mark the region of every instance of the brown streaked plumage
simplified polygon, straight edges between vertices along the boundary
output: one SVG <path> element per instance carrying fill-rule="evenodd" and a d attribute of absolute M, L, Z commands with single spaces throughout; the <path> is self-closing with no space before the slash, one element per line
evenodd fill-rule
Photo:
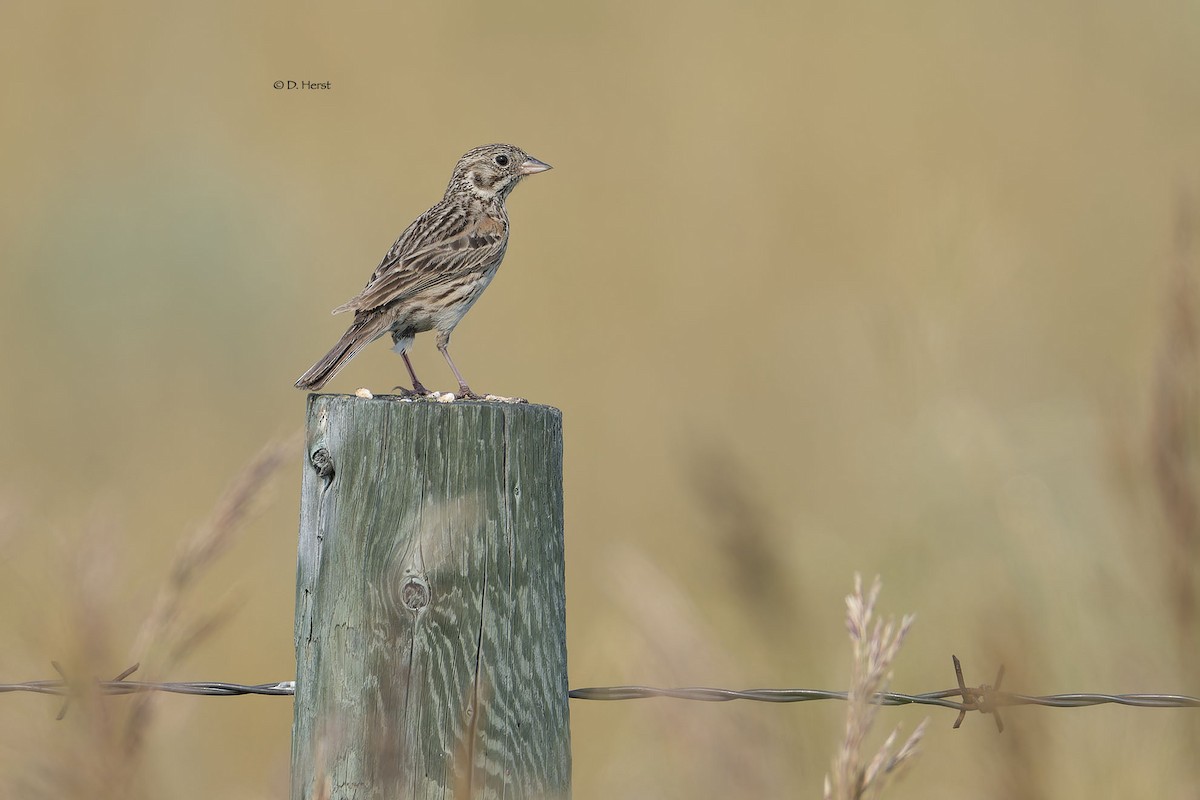
<path fill-rule="evenodd" d="M 296 388 L 318 390 L 368 344 L 390 332 L 396 351 L 402 356 L 417 393 L 429 394 L 416 376 L 406 353 L 417 333 L 437 330 L 437 345 L 457 379 L 462 396 L 475 397 L 447 352 L 452 330 L 480 296 L 497 272 L 507 247 L 509 224 L 504 201 L 520 179 L 551 167 L 510 144 L 490 144 L 470 150 L 458 162 L 443 199 L 415 220 L 397 239 L 360 294 L 332 312 L 354 311 L 354 320 L 337 344 L 296 382 Z"/>

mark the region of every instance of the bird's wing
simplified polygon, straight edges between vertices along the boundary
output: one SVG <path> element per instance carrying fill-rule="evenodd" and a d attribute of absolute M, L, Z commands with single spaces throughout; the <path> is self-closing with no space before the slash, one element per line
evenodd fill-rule
<path fill-rule="evenodd" d="M 374 310 L 408 299 L 425 290 L 484 267 L 503 256 L 507 240 L 507 226 L 504 220 L 485 215 L 469 220 L 461 209 L 435 207 L 418 219 L 403 232 L 374 273 L 366 286 L 360 294 L 332 312 Z"/>

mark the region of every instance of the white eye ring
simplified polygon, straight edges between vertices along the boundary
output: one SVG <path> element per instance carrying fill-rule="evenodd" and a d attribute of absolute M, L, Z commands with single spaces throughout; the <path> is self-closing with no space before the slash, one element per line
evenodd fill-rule
<path fill-rule="evenodd" d="M 493 159 L 496 164 L 501 167 L 505 167 L 509 165 L 510 161 L 509 157 L 504 154 L 498 154 Z"/>

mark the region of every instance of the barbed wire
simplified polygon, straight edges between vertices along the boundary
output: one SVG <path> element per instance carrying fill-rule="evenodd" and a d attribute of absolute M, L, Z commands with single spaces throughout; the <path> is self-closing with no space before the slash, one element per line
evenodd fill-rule
<path fill-rule="evenodd" d="M 1074 693 L 1034 696 L 1000 691 L 1005 667 L 1000 667 L 994 684 L 969 687 L 965 683 L 959 658 L 952 655 L 958 686 L 951 689 L 918 694 L 880 692 L 870 697 L 870 702 L 883 706 L 922 705 L 948 708 L 960 712 L 953 728 L 958 728 L 968 712 L 975 711 L 992 715 L 1000 732 L 1005 728 L 998 709 L 1026 705 L 1062 708 L 1075 708 L 1109 704 L 1148 708 L 1200 708 L 1200 698 L 1186 695 L 1155 693 L 1122 694 Z M 58 662 L 51 662 L 61 679 L 0 684 L 0 693 L 28 692 L 68 697 L 90 689 L 106 695 L 124 695 L 151 692 L 159 692 L 205 696 L 228 696 L 249 695 L 288 696 L 296 694 L 296 681 L 288 681 L 251 685 L 223 682 L 148 682 L 127 680 L 140 666 L 135 664 L 111 680 L 91 682 L 85 686 L 68 678 Z M 647 686 L 628 685 L 573 689 L 568 696 L 577 700 L 612 701 L 654 698 L 668 698 L 706 702 L 723 702 L 742 700 L 776 703 L 788 703 L 821 700 L 848 700 L 848 692 L 816 689 L 759 689 L 737 690 L 703 687 L 659 688 Z M 68 709 L 65 703 L 57 718 L 62 719 Z"/>
<path fill-rule="evenodd" d="M 50 662 L 61 677 L 57 680 L 44 680 L 19 683 L 0 684 L 0 693 L 15 692 L 27 692 L 67 697 L 56 718 L 60 720 L 64 718 L 69 707 L 71 695 L 83 692 L 89 687 L 104 695 L 124 695 L 151 692 L 160 692 L 208 696 L 264 695 L 275 696 L 289 696 L 295 694 L 295 680 L 255 685 L 248 685 L 224 682 L 146 682 L 125 680 L 139 668 L 141 664 L 134 664 L 109 681 L 93 681 L 87 688 L 68 678 L 65 671 L 57 661 Z"/>

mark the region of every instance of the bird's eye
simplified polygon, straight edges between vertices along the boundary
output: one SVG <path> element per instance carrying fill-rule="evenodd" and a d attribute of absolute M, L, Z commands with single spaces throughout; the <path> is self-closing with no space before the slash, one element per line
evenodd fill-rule
<path fill-rule="evenodd" d="M 499 154 L 494 157 L 494 161 L 497 165 L 501 167 L 505 167 L 509 165 L 510 160 L 508 156 L 504 154 Z"/>

